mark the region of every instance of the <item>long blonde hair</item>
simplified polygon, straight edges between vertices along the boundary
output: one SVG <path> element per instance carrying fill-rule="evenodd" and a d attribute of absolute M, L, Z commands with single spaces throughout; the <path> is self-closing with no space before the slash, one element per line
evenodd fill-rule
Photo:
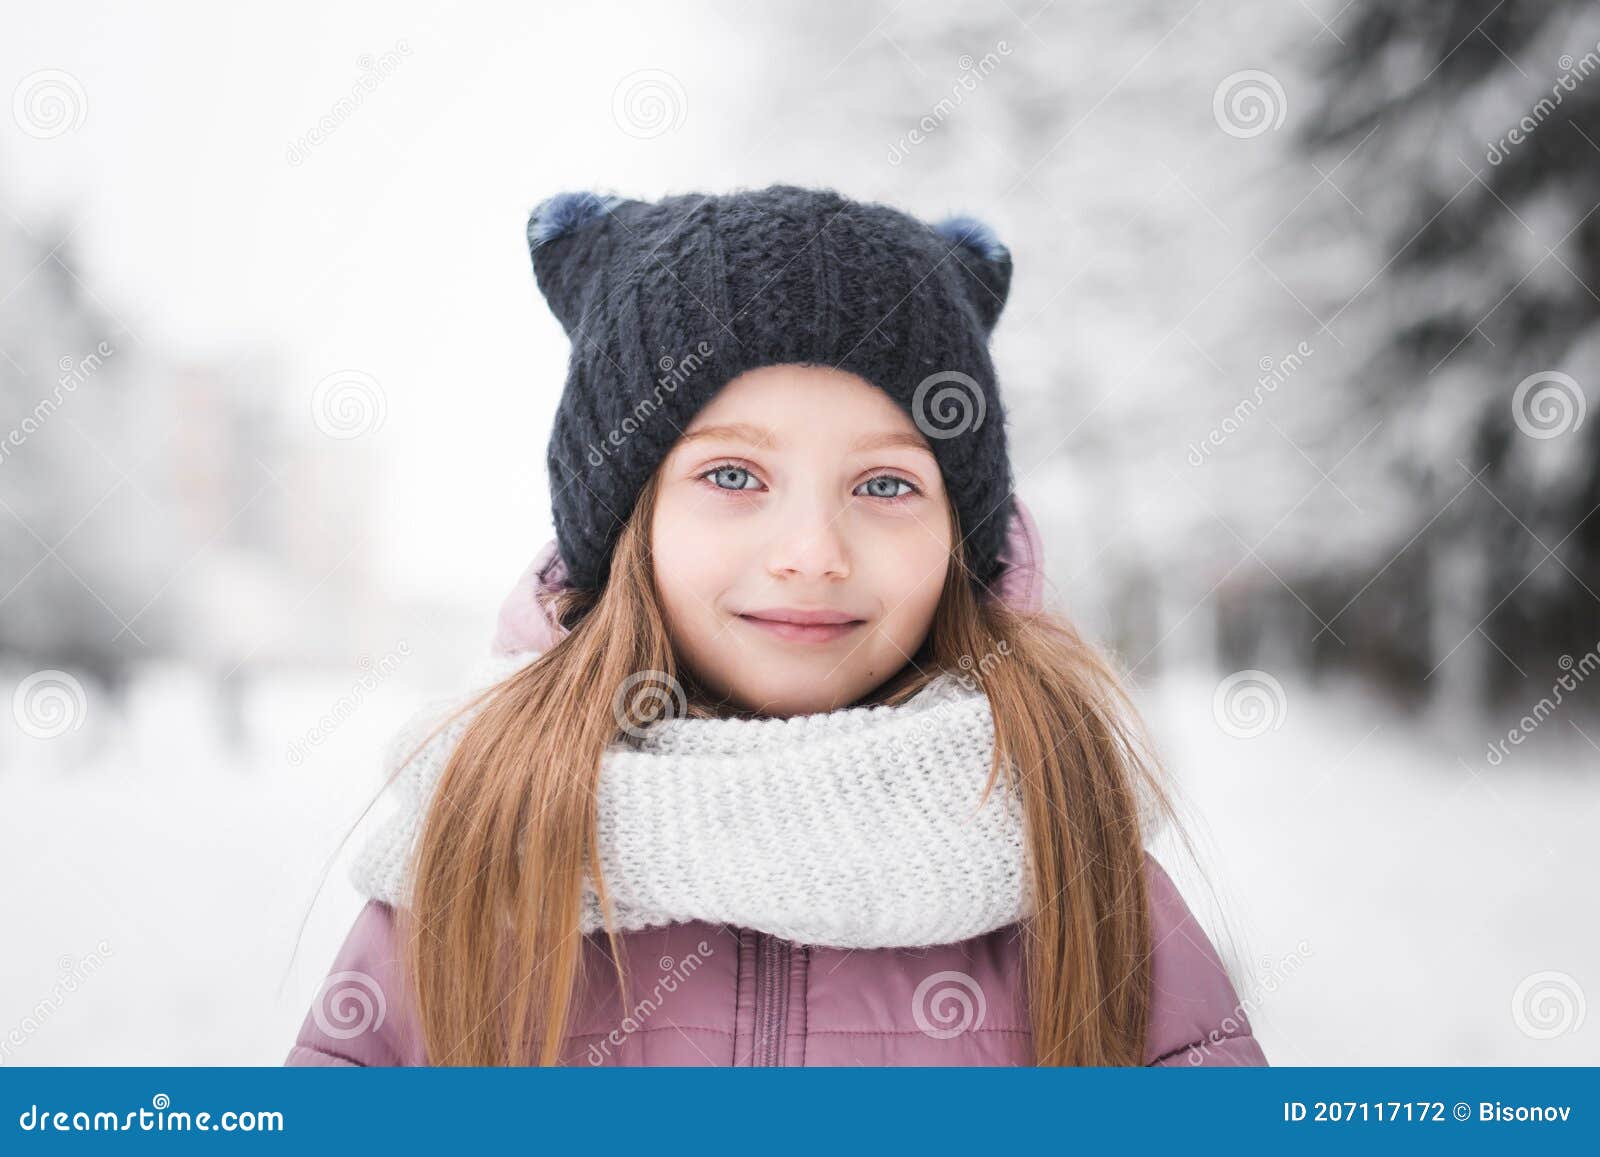
<path fill-rule="evenodd" d="M 602 751 L 619 736 L 616 690 L 644 671 L 687 690 L 690 715 L 737 713 L 707 696 L 675 658 L 652 579 L 648 546 L 658 480 L 650 480 L 615 546 L 609 582 L 598 595 L 566 589 L 555 595 L 551 612 L 567 632 L 554 647 L 462 708 L 479 708 L 449 758 L 430 806 L 412 864 L 413 903 L 400 917 L 405 967 L 431 1063 L 442 1065 L 558 1064 L 584 970 L 580 918 L 585 873 L 592 875 L 605 912 L 611 911 L 597 855 L 597 789 Z M 1021 922 L 1035 1063 L 1043 1065 L 1134 1065 L 1143 1063 L 1149 1010 L 1151 945 L 1141 805 L 1175 817 L 1165 778 L 1135 710 L 1109 660 L 1057 613 L 1026 614 L 974 595 L 964 564 L 959 526 L 952 510 L 952 564 L 921 655 L 862 702 L 901 704 L 944 670 L 978 681 L 991 704 L 996 740 L 988 787 L 1007 774 L 1022 800 L 1035 911 Z M 607 930 L 618 985 L 627 988 L 617 934 Z"/>

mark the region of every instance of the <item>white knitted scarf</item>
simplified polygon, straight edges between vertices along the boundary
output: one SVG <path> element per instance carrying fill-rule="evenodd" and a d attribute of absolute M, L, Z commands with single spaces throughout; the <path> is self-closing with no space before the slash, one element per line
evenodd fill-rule
<path fill-rule="evenodd" d="M 980 807 L 995 742 L 988 699 L 976 685 L 945 673 L 903 704 L 853 707 L 790 718 L 665 719 L 611 745 L 602 757 L 598 791 L 600 859 L 619 932 L 699 920 L 757 929 L 798 943 L 857 949 L 954 943 L 1015 922 L 1029 910 L 1021 804 L 1003 774 Z M 350 870 L 361 894 L 398 906 L 409 904 L 408 862 L 439 776 L 469 719 L 470 710 L 421 751 L 395 781 L 398 809 L 365 843 Z M 430 711 L 414 722 L 391 749 L 390 768 L 443 718 Z M 586 881 L 581 931 L 596 932 L 604 925 L 591 880 Z M 503 660 L 513 666 L 489 673 L 489 682 L 537 657 L 526 651 Z"/>

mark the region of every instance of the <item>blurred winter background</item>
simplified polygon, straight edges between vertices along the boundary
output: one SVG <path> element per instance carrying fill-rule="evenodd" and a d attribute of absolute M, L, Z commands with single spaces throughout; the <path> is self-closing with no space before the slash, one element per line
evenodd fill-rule
<path fill-rule="evenodd" d="M 536 292 L 522 235 L 528 210 L 552 191 L 592 188 L 643 197 L 789 181 L 990 222 L 1015 253 L 1017 280 L 996 337 L 1021 493 L 1042 522 L 1053 598 L 1122 658 L 1199 819 L 1242 996 L 1274 1063 L 1594 1063 L 1600 1060 L 1600 928 L 1590 890 L 1600 868 L 1600 418 L 1588 414 L 1600 382 L 1600 7 L 1577 0 L 1005 0 L 989 3 L 649 4 L 548 9 L 420 4 L 130 7 L 70 0 L 12 15 L 0 57 L 0 457 L 0 1063 L 279 1063 L 359 904 L 335 853 L 374 791 L 387 738 L 421 702 L 451 690 L 486 650 L 499 600 L 549 534 L 544 442 L 564 371 L 565 339 Z"/>

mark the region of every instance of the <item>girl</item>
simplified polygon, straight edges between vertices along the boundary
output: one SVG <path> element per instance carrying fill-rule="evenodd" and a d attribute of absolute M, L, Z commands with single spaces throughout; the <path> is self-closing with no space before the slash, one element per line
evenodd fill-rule
<path fill-rule="evenodd" d="M 401 807 L 358 857 L 353 878 L 369 898 L 305 1022 L 287 1063 L 381 1065 L 1265 1064 L 1218 956 L 1145 843 L 1172 810 L 1138 720 L 1112 668 L 1064 619 L 1043 611 L 1037 532 L 1014 493 L 1003 411 L 987 343 L 1010 289 L 1011 257 L 983 224 L 964 217 L 929 226 L 894 209 L 821 190 L 776 186 L 752 192 L 640 202 L 584 193 L 557 195 L 533 211 L 528 234 L 538 286 L 573 343 L 548 455 L 556 534 L 501 613 L 506 668 L 401 753 Z"/>

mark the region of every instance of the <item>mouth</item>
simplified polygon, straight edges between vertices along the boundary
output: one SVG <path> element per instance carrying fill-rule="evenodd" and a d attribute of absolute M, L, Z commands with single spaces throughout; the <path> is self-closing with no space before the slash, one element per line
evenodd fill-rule
<path fill-rule="evenodd" d="M 736 616 L 742 621 L 774 637 L 788 641 L 807 643 L 826 643 L 845 637 L 865 625 L 865 620 L 853 618 L 840 612 L 775 609 Z"/>

